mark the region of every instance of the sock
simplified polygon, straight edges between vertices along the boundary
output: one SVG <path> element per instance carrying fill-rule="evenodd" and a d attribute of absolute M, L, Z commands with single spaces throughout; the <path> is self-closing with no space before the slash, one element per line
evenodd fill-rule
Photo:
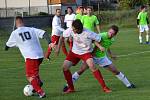
<path fill-rule="evenodd" d="M 98 70 L 94 71 L 96 72 L 93 72 L 94 77 L 98 80 L 99 84 L 103 87 L 102 88 L 106 87 L 103 77 L 101 74 L 102 73 Z"/>
<path fill-rule="evenodd" d="M 44 91 L 42 89 L 39 85 L 38 80 L 39 79 L 35 78 L 31 81 L 31 84 L 36 92 L 40 94 L 41 93 Z"/>
<path fill-rule="evenodd" d="M 72 75 L 70 71 L 71 70 L 66 70 L 68 71 L 63 71 L 65 79 L 66 79 L 68 86 L 70 89 L 74 90 L 74 88 L 72 80 Z"/>
<path fill-rule="evenodd" d="M 76 71 L 72 76 L 72 80 L 74 84 L 75 82 L 76 81 L 77 81 L 79 77 L 79 75 Z"/>
<path fill-rule="evenodd" d="M 149 35 L 146 35 L 146 42 L 149 42 Z"/>
<path fill-rule="evenodd" d="M 63 53 L 67 56 L 68 54 L 65 44 L 63 42 L 62 49 Z"/>
<path fill-rule="evenodd" d="M 43 86 L 43 82 L 41 80 L 39 76 L 37 76 L 38 82 L 41 88 Z"/>
<path fill-rule="evenodd" d="M 141 44 L 142 42 L 142 36 L 139 36 L 139 40 Z"/>
<path fill-rule="evenodd" d="M 73 41 L 70 41 L 69 45 L 70 49 L 71 50 L 73 46 Z"/>
<path fill-rule="evenodd" d="M 126 87 L 129 87 L 131 84 L 126 77 L 121 71 L 118 75 L 116 75 L 117 78 L 122 81 L 125 86 L 126 84 Z"/>
<path fill-rule="evenodd" d="M 46 59 L 47 58 L 50 56 L 52 49 L 48 47 L 47 51 L 45 55 Z"/>

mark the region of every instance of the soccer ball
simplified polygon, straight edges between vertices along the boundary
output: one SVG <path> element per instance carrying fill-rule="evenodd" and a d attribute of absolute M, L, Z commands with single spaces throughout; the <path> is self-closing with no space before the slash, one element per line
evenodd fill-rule
<path fill-rule="evenodd" d="M 33 94 L 33 86 L 31 85 L 26 85 L 24 88 L 23 92 L 25 96 L 32 96 Z"/>

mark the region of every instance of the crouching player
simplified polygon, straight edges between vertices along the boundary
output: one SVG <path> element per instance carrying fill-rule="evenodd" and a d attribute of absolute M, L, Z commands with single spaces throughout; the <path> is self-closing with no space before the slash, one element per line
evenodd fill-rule
<path fill-rule="evenodd" d="M 65 60 L 63 64 L 63 70 L 64 76 L 66 80 L 68 85 L 68 89 L 65 90 L 64 93 L 70 93 L 75 91 L 72 79 L 72 75 L 69 69 L 71 66 L 75 66 L 81 59 L 83 61 L 84 65 L 89 66 L 89 67 L 92 72 L 94 76 L 98 81 L 102 87 L 103 91 L 107 93 L 111 92 L 111 90 L 106 86 L 100 71 L 95 67 L 92 54 L 93 49 L 92 46 L 92 41 L 95 41 L 97 45 L 101 41 L 101 37 L 99 35 L 84 28 L 80 20 L 76 19 L 78 20 L 73 21 L 72 26 L 73 27 L 68 29 L 63 33 L 63 37 L 66 37 L 71 36 L 73 39 L 73 46 Z M 99 45 L 98 46 L 100 50 L 102 50 L 104 49 Z M 67 34 L 70 33 L 70 35 Z"/>
<path fill-rule="evenodd" d="M 101 44 L 104 48 L 105 46 L 105 52 L 100 51 L 97 47 L 93 49 L 95 50 L 93 52 L 94 60 L 95 64 L 98 64 L 99 66 L 104 68 L 108 70 L 114 74 L 127 88 L 135 88 L 135 85 L 130 83 L 126 76 L 115 67 L 115 65 L 113 65 L 112 61 L 108 58 L 107 53 L 108 51 L 108 55 L 109 54 L 111 58 L 115 58 L 115 57 L 110 50 L 110 48 L 109 48 L 112 44 L 114 40 L 114 37 L 117 35 L 118 31 L 118 27 L 114 25 L 113 25 L 109 28 L 108 32 L 104 32 L 99 34 L 101 37 Z M 87 69 L 89 68 L 83 64 L 79 71 L 75 72 L 72 76 L 72 78 L 73 82 L 77 81 L 80 75 Z M 68 88 L 67 85 L 64 88 L 65 91 Z"/>
<path fill-rule="evenodd" d="M 41 87 L 42 83 L 43 84 L 41 80 L 40 81 L 39 71 L 39 67 L 42 62 L 43 58 L 43 53 L 39 40 L 39 38 L 45 38 L 47 41 L 49 45 L 49 47 L 53 47 L 56 45 L 52 43 L 51 42 L 48 35 L 45 31 L 39 29 L 27 27 L 24 26 L 23 18 L 19 16 L 17 16 L 16 19 L 16 25 L 17 29 L 11 33 L 11 34 L 8 41 L 7 41 L 5 49 L 7 51 L 10 47 L 14 47 L 14 46 L 18 47 L 21 53 L 25 59 L 26 71 L 26 75 L 27 79 L 33 87 L 36 92 L 38 93 L 40 99 L 46 97 L 45 93 Z"/>

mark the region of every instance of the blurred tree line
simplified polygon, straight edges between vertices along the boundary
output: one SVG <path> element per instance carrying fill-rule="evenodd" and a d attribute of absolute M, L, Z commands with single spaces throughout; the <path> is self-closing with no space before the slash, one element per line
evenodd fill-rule
<path fill-rule="evenodd" d="M 150 5 L 150 0 L 117 0 L 119 4 L 119 9 L 132 9 L 138 7 L 142 5 Z"/>

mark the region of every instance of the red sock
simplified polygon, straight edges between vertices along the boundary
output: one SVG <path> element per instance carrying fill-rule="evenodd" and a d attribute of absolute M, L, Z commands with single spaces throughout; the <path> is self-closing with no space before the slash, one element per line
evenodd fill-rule
<path fill-rule="evenodd" d="M 64 76 L 70 89 L 74 90 L 74 88 L 72 80 L 72 75 L 70 71 L 71 70 L 66 70 L 68 71 L 62 71 L 64 72 Z"/>
<path fill-rule="evenodd" d="M 71 51 L 73 45 L 73 41 L 70 41 L 69 46 Z"/>
<path fill-rule="evenodd" d="M 38 79 L 36 78 L 34 78 L 31 82 L 31 84 L 36 92 L 39 93 L 43 92 L 43 91 L 39 85 Z"/>
<path fill-rule="evenodd" d="M 38 82 L 41 88 L 42 85 L 41 84 L 42 82 L 39 76 L 37 76 Z"/>
<path fill-rule="evenodd" d="M 105 83 L 103 79 L 103 77 L 100 71 L 99 70 L 95 70 L 97 71 L 93 72 L 94 77 L 98 80 L 99 84 L 103 87 L 102 88 L 106 87 Z"/>
<path fill-rule="evenodd" d="M 48 58 L 50 56 L 52 49 L 48 47 L 47 52 L 45 54 L 45 58 Z"/>
<path fill-rule="evenodd" d="M 67 56 L 68 54 L 64 41 L 62 45 L 62 50 L 65 55 Z"/>

